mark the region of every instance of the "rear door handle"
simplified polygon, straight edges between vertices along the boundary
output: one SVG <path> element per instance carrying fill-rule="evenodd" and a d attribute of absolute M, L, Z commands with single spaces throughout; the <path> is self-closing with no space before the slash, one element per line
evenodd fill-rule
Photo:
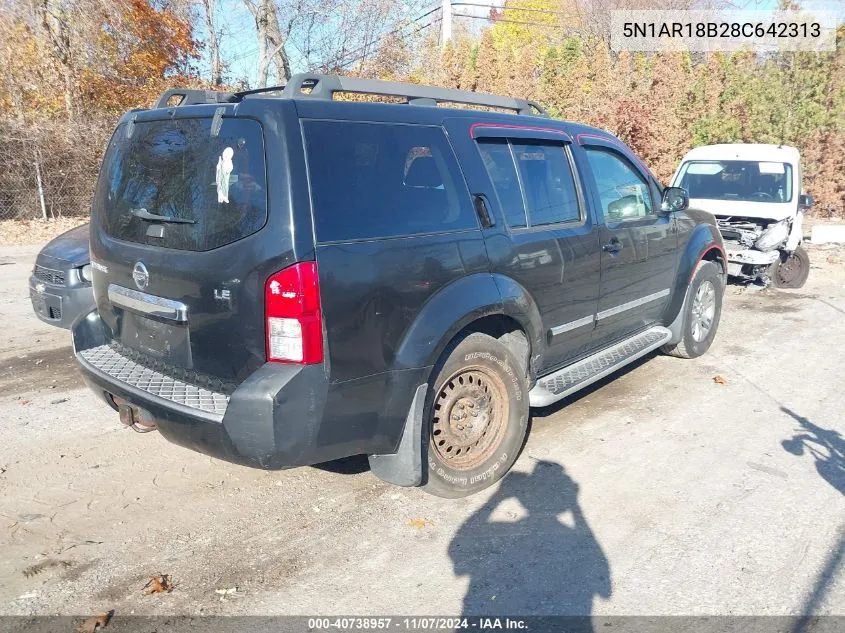
<path fill-rule="evenodd" d="M 623 246 L 620 240 L 614 237 L 608 244 L 603 245 L 602 250 L 605 252 L 612 254 L 617 254 L 621 250 Z"/>
<path fill-rule="evenodd" d="M 490 228 L 494 226 L 495 222 L 490 213 L 485 194 L 476 193 L 473 198 L 474 206 L 483 228 Z"/>

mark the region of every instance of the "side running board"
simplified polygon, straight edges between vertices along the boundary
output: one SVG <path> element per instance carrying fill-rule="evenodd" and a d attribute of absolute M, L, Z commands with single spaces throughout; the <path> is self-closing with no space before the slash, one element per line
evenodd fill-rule
<path fill-rule="evenodd" d="M 531 406 L 547 406 L 595 382 L 668 342 L 672 336 L 670 330 L 660 326 L 655 326 L 636 335 L 551 374 L 539 378 L 529 394 L 529 402 Z"/>

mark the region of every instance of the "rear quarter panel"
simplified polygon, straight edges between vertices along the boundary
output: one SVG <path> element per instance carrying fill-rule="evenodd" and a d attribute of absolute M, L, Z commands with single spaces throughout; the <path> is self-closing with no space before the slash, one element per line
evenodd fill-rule
<path fill-rule="evenodd" d="M 412 331 L 419 331 L 424 315 L 433 316 L 423 308 L 448 286 L 474 273 L 486 270 L 487 264 L 483 240 L 478 229 L 455 233 L 358 242 L 318 245 L 317 258 L 322 302 L 328 346 L 331 383 L 338 383 L 392 370 L 419 367 L 424 356 L 406 351 L 400 356 L 400 348 Z M 448 320 L 445 314 L 437 314 L 438 321 Z M 426 342 L 434 334 L 422 336 Z"/>

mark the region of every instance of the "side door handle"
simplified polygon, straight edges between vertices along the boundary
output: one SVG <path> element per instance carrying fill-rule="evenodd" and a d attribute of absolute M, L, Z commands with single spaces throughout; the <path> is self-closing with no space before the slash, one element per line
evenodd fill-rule
<path fill-rule="evenodd" d="M 476 193 L 473 197 L 473 202 L 475 209 L 483 228 L 490 228 L 494 226 L 495 222 L 490 213 L 486 197 L 484 194 Z"/>
<path fill-rule="evenodd" d="M 623 247 L 622 243 L 617 237 L 613 237 L 609 243 L 602 246 L 602 251 L 612 254 L 618 254 Z"/>

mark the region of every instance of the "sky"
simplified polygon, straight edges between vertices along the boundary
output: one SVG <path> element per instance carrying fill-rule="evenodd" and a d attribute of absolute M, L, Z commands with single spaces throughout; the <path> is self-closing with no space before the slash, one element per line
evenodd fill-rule
<path fill-rule="evenodd" d="M 236 81 L 244 77 L 252 87 L 256 84 L 258 65 L 258 46 L 254 20 L 242 0 L 220 0 L 218 20 L 223 32 L 221 40 L 221 53 L 224 61 L 229 63 L 229 80 Z M 303 72 L 311 69 L 304 67 L 295 48 L 289 47 L 288 54 L 291 60 L 293 72 Z M 441 4 L 440 0 L 429 0 L 430 5 L 418 13 L 420 15 Z M 501 5 L 505 0 L 476 0 L 486 5 L 493 4 Z M 196 30 L 199 39 L 205 39 L 205 28 Z M 480 7 L 480 13 L 487 14 L 489 7 Z M 460 12 L 467 12 L 470 8 L 463 6 Z M 208 67 L 205 59 L 202 66 L 203 71 Z M 427 18 L 419 23 L 424 24 L 431 18 Z M 436 19 L 439 15 L 435 13 L 430 17 Z M 463 2 L 474 0 L 459 0 Z"/>
<path fill-rule="evenodd" d="M 253 19 L 242 0 L 219 0 L 218 20 L 222 31 L 221 50 L 223 60 L 229 64 L 229 80 L 234 81 L 245 79 L 251 87 L 256 84 L 258 61 L 258 47 L 255 27 Z M 800 4 L 807 10 L 821 10 L 838 12 L 841 23 L 845 19 L 845 2 L 841 0 L 806 0 Z M 776 8 L 778 0 L 732 0 L 738 9 L 751 9 L 770 10 Z M 293 72 L 302 72 L 310 69 L 303 67 L 301 59 L 294 47 L 289 46 L 288 54 L 291 60 Z M 484 4 L 503 4 L 503 0 L 476 0 Z M 439 0 L 432 0 L 431 5 L 419 13 L 419 15 L 440 4 Z M 480 7 L 472 13 L 487 14 L 488 7 Z M 199 30 L 197 34 L 200 39 L 205 39 L 205 30 Z M 438 18 L 439 11 L 420 23 L 423 24 L 432 18 Z M 463 5 L 459 11 L 465 13 L 473 10 Z M 206 73 L 207 63 L 204 59 L 201 69 Z"/>

